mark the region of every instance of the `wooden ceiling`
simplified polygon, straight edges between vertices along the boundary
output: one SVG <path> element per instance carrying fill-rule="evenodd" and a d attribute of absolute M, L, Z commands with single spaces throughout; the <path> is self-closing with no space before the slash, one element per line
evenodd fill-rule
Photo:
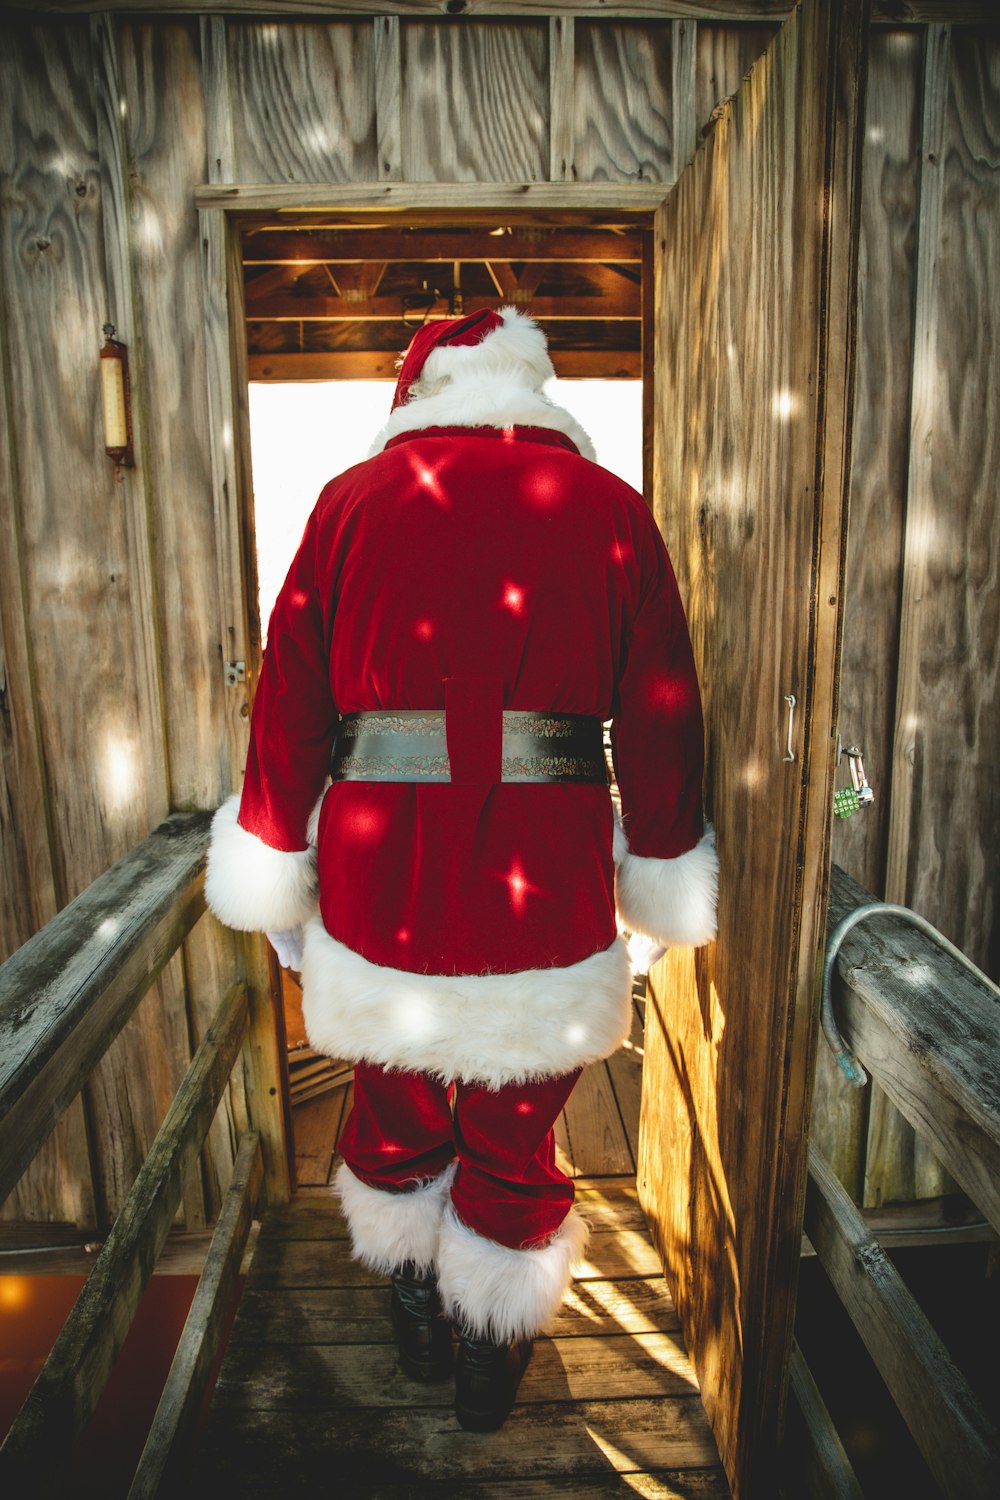
<path fill-rule="evenodd" d="M 632 226 L 571 227 L 475 226 L 455 227 L 263 227 L 244 230 L 243 255 L 250 379 L 260 381 L 395 379 L 397 357 L 423 321 L 513 305 L 530 313 L 545 330 L 557 375 L 574 377 L 635 378 L 641 377 L 643 232 Z"/>

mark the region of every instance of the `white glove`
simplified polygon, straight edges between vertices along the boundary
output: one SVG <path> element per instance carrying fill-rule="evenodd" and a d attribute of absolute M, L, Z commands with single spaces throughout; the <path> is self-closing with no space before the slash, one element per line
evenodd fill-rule
<path fill-rule="evenodd" d="M 642 934 L 633 933 L 628 938 L 627 945 L 631 968 L 634 975 L 646 975 L 653 966 L 666 952 L 666 947 L 658 943 L 655 939 Z"/>
<path fill-rule="evenodd" d="M 281 966 L 301 973 L 303 957 L 303 929 L 301 925 L 291 929 L 265 933 L 266 937 L 276 953 Z"/>

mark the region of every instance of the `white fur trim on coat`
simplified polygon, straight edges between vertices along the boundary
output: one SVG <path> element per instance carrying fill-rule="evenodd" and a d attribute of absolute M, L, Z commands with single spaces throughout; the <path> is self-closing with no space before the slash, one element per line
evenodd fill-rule
<path fill-rule="evenodd" d="M 630 1031 L 631 974 L 627 948 L 619 937 L 606 949 L 570 966 L 512 972 L 454 976 L 414 973 L 372 963 L 329 935 L 318 917 L 306 927 L 303 966 L 303 1015 L 311 1046 L 338 1059 L 431 1074 L 446 1082 L 459 1080 L 492 1088 L 562 1075 L 616 1051 Z"/>
<path fill-rule="evenodd" d="M 513 1249 L 477 1235 L 462 1222 L 450 1205 L 443 1217 L 438 1262 L 438 1286 L 445 1314 L 470 1335 L 491 1338 L 500 1344 L 541 1334 L 557 1313 L 570 1283 L 574 1265 L 583 1260 L 589 1229 L 579 1213 L 573 1208 L 554 1236 L 540 1248 Z"/>
<path fill-rule="evenodd" d="M 630 852 L 624 832 L 616 825 L 614 844 L 616 871 L 616 902 L 619 915 L 627 928 L 653 938 L 663 946 L 701 946 L 716 937 L 719 866 L 713 830 L 709 827 L 695 848 L 675 858 L 661 859 L 642 857 Z"/>
<path fill-rule="evenodd" d="M 423 1182 L 411 1191 L 400 1193 L 377 1189 L 363 1182 L 342 1161 L 333 1181 L 349 1228 L 354 1256 L 376 1274 L 390 1275 L 408 1262 L 415 1264 L 417 1275 L 429 1275 L 436 1267 L 442 1220 L 456 1166 L 450 1165 L 435 1178 Z"/>
<path fill-rule="evenodd" d="M 277 931 L 299 927 L 316 914 L 318 907 L 315 849 L 286 852 L 273 848 L 238 824 L 239 795 L 234 795 L 221 805 L 214 816 L 205 877 L 205 895 L 208 906 L 224 925 L 243 931 Z"/>
<path fill-rule="evenodd" d="M 541 393 L 544 382 L 554 376 L 543 333 L 532 320 L 511 307 L 500 310 L 505 323 L 474 346 L 442 345 L 432 351 L 406 402 L 395 409 L 370 449 L 371 456 L 382 451 L 392 437 L 430 427 L 495 427 L 532 426 L 561 432 L 572 440 L 584 458 L 596 460 L 592 441 L 576 419 Z"/>

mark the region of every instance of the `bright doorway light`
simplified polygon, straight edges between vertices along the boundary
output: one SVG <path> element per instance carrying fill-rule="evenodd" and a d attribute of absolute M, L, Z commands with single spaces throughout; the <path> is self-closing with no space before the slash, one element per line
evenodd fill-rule
<path fill-rule="evenodd" d="M 249 384 L 249 399 L 260 610 L 264 627 L 320 491 L 329 480 L 365 458 L 389 414 L 393 385 L 384 381 Z M 641 492 L 642 484 L 642 385 L 640 381 L 556 380 L 547 387 L 549 397 L 574 415 L 593 440 L 599 462 Z"/>

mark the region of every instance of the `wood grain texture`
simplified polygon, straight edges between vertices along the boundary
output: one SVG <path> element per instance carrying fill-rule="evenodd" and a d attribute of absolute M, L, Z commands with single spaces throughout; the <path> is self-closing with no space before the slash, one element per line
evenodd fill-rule
<path fill-rule="evenodd" d="M 389 16 L 376 16 L 372 23 L 374 31 L 375 108 L 378 162 L 378 177 L 382 180 L 402 179 L 402 56 L 399 18 Z"/>
<path fill-rule="evenodd" d="M 403 87 L 403 173 L 407 180 L 460 184 L 467 181 L 545 181 L 549 174 L 549 60 L 547 24 L 497 22 L 481 28 L 408 22 L 402 33 Z"/>
<path fill-rule="evenodd" d="M 572 176 L 574 155 L 575 81 L 575 18 L 554 16 L 549 21 L 550 177 L 553 181 L 569 180 Z"/>
<path fill-rule="evenodd" d="M 1000 591 L 997 586 L 1000 539 L 996 525 L 1000 430 L 982 415 L 1000 407 L 1000 289 L 994 271 L 1000 251 L 1000 42 L 996 37 L 968 36 L 945 27 L 928 32 L 925 71 L 912 420 L 905 542 L 900 658 L 886 888 L 888 897 L 920 910 L 988 972 L 999 972 L 997 829 L 1000 824 L 1000 785 L 994 772 L 1000 740 Z"/>
<path fill-rule="evenodd" d="M 622 1122 L 606 1063 L 602 1061 L 585 1068 L 566 1105 L 565 1118 L 571 1156 L 576 1174 L 587 1175 L 596 1173 L 634 1175 L 635 1165 Z"/>
<path fill-rule="evenodd" d="M 932 26 L 925 49 L 911 420 L 899 651 L 885 882 L 887 897 L 921 911 L 988 972 L 1000 973 L 1000 928 L 997 924 L 999 874 L 994 831 L 1000 821 L 1000 795 L 990 764 L 1000 742 L 997 682 L 1000 665 L 1000 592 L 997 588 L 996 473 L 1000 442 L 993 423 L 984 423 L 978 413 L 995 410 L 1000 393 L 1000 365 L 996 345 L 1000 300 L 992 270 L 1000 240 L 1000 43 Z M 865 1202 L 946 1193 L 951 1184 L 938 1164 L 881 1098 L 873 1098 Z"/>
<path fill-rule="evenodd" d="M 697 85 L 697 26 L 690 21 L 680 20 L 671 23 L 671 46 L 672 176 L 675 180 L 693 156 L 699 140 L 696 99 Z"/>
<path fill-rule="evenodd" d="M 442 15 L 475 17 L 553 14 L 655 19 L 659 18 L 724 19 L 737 21 L 786 20 L 794 8 L 787 0 L 463 0 L 383 0 L 379 8 L 384 13 L 416 18 Z M 995 19 L 991 0 L 875 0 L 874 19 L 896 23 L 950 22 L 954 24 L 985 25 Z M 205 0 L 14 0 L 7 8 L 14 10 L 30 9 L 54 14 L 111 11 L 203 12 Z M 340 14 L 370 15 L 372 0 L 228 0 L 226 10 L 233 14 L 281 16 Z"/>
<path fill-rule="evenodd" d="M 671 64 L 673 40 L 670 23 L 604 22 L 576 22 L 576 82 L 574 96 L 574 142 L 572 180 L 582 182 L 640 181 L 670 183 L 675 179 Z"/>
<path fill-rule="evenodd" d="M 25 626 L 32 645 L 32 708 L 50 783 L 58 790 L 49 803 L 55 892 L 61 905 L 147 833 L 166 805 L 157 704 L 147 682 L 150 654 L 148 560 L 133 525 L 141 508 L 125 504 L 102 449 L 96 360 L 101 325 L 109 316 L 101 190 L 106 186 L 99 159 L 91 46 L 86 24 L 70 23 L 59 28 L 19 29 L 12 41 L 2 157 L 8 168 L 0 253 L 9 294 L 6 337 L 11 365 L 17 369 L 20 437 L 17 456 L 20 555 Z M 111 1101 L 110 1115 L 98 1109 L 92 1146 L 100 1193 L 115 1199 L 113 1133 L 127 1112 L 131 1047 L 123 1041 L 100 1067 L 95 1081 Z M 161 1060 L 171 1074 L 176 1038 L 164 1007 L 162 1031 L 152 1030 L 150 1045 L 156 1079 Z M 53 1210 L 44 1186 L 35 1202 L 26 1182 L 16 1211 L 44 1218 Z M 169 1093 L 151 1102 L 158 1116 L 169 1101 Z M 73 1165 L 84 1166 L 78 1143 Z M 32 805 L 29 781 L 24 811 Z"/>
<path fill-rule="evenodd" d="M 757 59 L 766 50 L 777 30 L 776 26 L 709 22 L 699 22 L 697 28 L 695 102 L 696 127 L 700 139 L 707 129 L 717 106 L 737 92 L 743 78 Z"/>
<path fill-rule="evenodd" d="M 419 212 L 421 222 L 455 223 L 456 215 L 463 224 L 495 225 L 497 212 L 514 211 L 520 225 L 559 226 L 599 222 L 632 225 L 644 222 L 662 200 L 663 185 L 643 181 L 551 184 L 547 181 L 471 180 L 430 182 L 423 180 L 400 182 L 345 184 L 201 184 L 194 188 L 195 206 L 265 216 L 262 223 L 275 227 L 283 214 L 320 214 L 320 228 L 335 214 L 335 224 L 394 224 L 401 216 Z"/>
<path fill-rule="evenodd" d="M 963 1376 L 889 1260 L 868 1233 L 855 1207 L 818 1156 L 811 1154 L 806 1229 L 823 1266 L 858 1331 L 944 1496 L 951 1500 L 989 1500 L 1000 1486 L 1000 1437 L 985 1416 Z"/>
<path fill-rule="evenodd" d="M 876 803 L 851 819 L 834 821 L 831 857 L 871 891 L 883 893 L 899 634 L 899 585 L 906 500 L 917 200 L 919 184 L 919 121 L 921 38 L 911 31 L 872 34 L 863 164 L 862 215 L 859 270 L 858 367 L 846 574 L 839 727 L 845 742 L 863 746 L 869 778 L 876 789 Z M 855 1201 L 862 1202 L 866 1168 L 879 1179 L 886 1199 L 907 1197 L 906 1162 L 912 1171 L 912 1145 L 894 1136 L 892 1157 L 880 1160 L 868 1147 L 869 1092 L 848 1085 L 827 1048 L 818 1047 L 810 1138 Z M 885 1104 L 875 1089 L 874 1132 L 881 1136 Z M 838 774 L 846 784 L 846 762 Z"/>
<path fill-rule="evenodd" d="M 1000 997 L 995 989 L 961 965 L 924 934 L 890 916 L 874 915 L 849 935 L 837 963 L 834 991 L 837 1013 L 849 1045 L 932 1152 L 953 1174 L 1000 1234 L 1000 1084 L 994 1071 L 1000 1028 Z M 830 911 L 840 918 L 868 896 L 838 869 Z"/>
<path fill-rule="evenodd" d="M 680 579 L 706 703 L 708 809 L 717 829 L 721 866 L 718 943 L 697 953 L 675 949 L 650 978 L 638 1182 L 698 1370 L 705 1402 L 735 1494 L 768 1492 L 788 1358 L 800 1241 L 807 1089 L 814 1022 L 815 963 L 823 939 L 832 781 L 842 533 L 846 500 L 857 217 L 857 114 L 864 69 L 862 8 L 805 4 L 760 60 L 657 216 L 658 394 L 654 508 Z M 797 696 L 793 762 L 785 764 L 786 692 Z"/>
<path fill-rule="evenodd" d="M 372 27 L 349 22 L 324 23 L 315 21 L 271 25 L 233 20 L 226 23 L 233 107 L 235 152 L 235 180 L 287 182 L 373 180 L 380 178 L 376 116 L 374 33 Z"/>
<path fill-rule="evenodd" d="M 202 293 L 199 226 L 190 201 L 190 183 L 209 173 L 201 48 L 197 23 L 124 24 L 120 28 L 118 42 L 130 195 L 129 204 L 136 316 L 143 347 L 146 398 L 146 464 L 157 582 L 158 631 L 161 644 L 163 709 L 172 806 L 213 808 L 232 787 L 232 736 L 244 725 L 245 696 L 226 691 L 221 670 L 232 642 L 223 640 L 210 446 L 206 371 L 206 319 Z M 243 972 L 233 960 L 234 944 L 213 922 L 202 923 L 185 946 L 183 959 L 189 1030 L 194 1046 L 202 1039 L 219 999 Z M 214 1216 L 232 1163 L 233 1127 L 224 1108 L 210 1133 L 204 1171 L 207 1210 Z M 226 154 L 225 117 L 220 120 L 214 99 L 206 106 L 219 135 L 213 143 L 217 156 Z"/>
<path fill-rule="evenodd" d="M 0 1032 L 4 1034 L 0 1086 L 3 1121 L 0 1175 L 0 1196 L 5 1196 L 43 1139 L 106 1052 L 204 907 L 199 882 L 207 840 L 207 819 L 196 815 L 193 819 L 170 820 L 70 904 L 0 969 Z M 155 1083 L 156 1051 L 146 1046 L 141 1083 Z M 145 1093 L 138 1079 L 130 1090 L 139 1119 Z M 128 1167 L 133 1152 L 119 1151 L 122 1172 Z M 119 1127 L 135 1133 L 132 1114 Z M 160 1090 L 151 1086 L 147 1094 L 155 1102 Z"/>

